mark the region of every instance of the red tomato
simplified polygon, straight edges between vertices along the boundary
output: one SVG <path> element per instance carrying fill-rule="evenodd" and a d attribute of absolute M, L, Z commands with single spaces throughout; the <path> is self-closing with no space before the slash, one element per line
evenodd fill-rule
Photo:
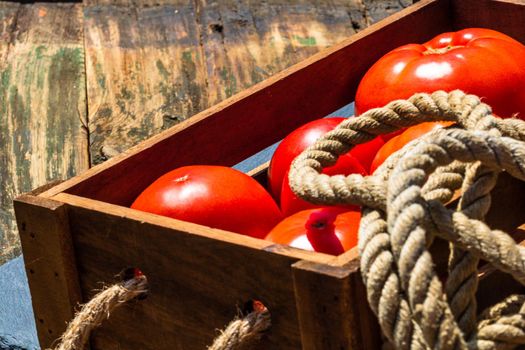
<path fill-rule="evenodd" d="M 393 153 L 397 151 L 413 140 L 435 129 L 444 127 L 453 124 L 452 122 L 426 122 L 408 128 L 403 132 L 387 141 L 378 151 L 371 165 L 370 172 L 374 173 L 377 168 Z"/>
<path fill-rule="evenodd" d="M 377 152 L 384 144 L 385 142 L 382 137 L 377 137 L 372 140 L 368 142 L 361 144 L 355 146 L 350 152 L 351 155 L 358 160 L 367 172 L 370 173 L 370 167 Z"/>
<path fill-rule="evenodd" d="M 235 232 L 259 238 L 263 238 L 282 218 L 282 214 L 272 198 L 259 183 L 247 175 L 232 168 L 217 166 L 195 165 L 178 168 L 160 177 L 140 194 L 131 207 L 140 210 L 212 227 Z"/>
<path fill-rule="evenodd" d="M 315 120 L 304 125 L 290 133 L 278 146 L 271 160 L 268 172 L 269 186 L 274 198 L 279 199 L 284 178 L 292 162 L 299 154 L 327 132 L 332 130 L 346 118 L 328 118 Z M 375 153 L 383 143 L 381 140 L 375 140 L 356 147 L 348 153 L 340 157 L 335 165 L 325 169 L 325 173 L 334 174 L 350 174 L 350 173 L 366 171 Z M 359 164 L 361 160 L 363 164 Z M 354 151 L 356 156 L 354 158 Z"/>
<path fill-rule="evenodd" d="M 359 225 L 361 214 L 357 211 L 348 211 L 347 209 L 328 207 L 302 211 L 286 218 L 273 228 L 266 238 L 273 242 L 311 251 L 316 251 L 328 254 L 338 255 L 356 246 Z"/>
<path fill-rule="evenodd" d="M 495 113 L 505 118 L 515 115 L 525 120 L 525 46 L 508 36 L 493 30 L 477 28 L 471 28 L 456 32 L 444 33 L 423 44 L 410 44 L 402 46 L 388 53 L 380 59 L 370 68 L 361 81 L 356 94 L 356 113 L 361 114 L 372 108 L 381 107 L 396 99 L 405 99 L 418 92 L 433 92 L 437 90 L 449 91 L 457 89 L 479 96 L 492 107 Z"/>

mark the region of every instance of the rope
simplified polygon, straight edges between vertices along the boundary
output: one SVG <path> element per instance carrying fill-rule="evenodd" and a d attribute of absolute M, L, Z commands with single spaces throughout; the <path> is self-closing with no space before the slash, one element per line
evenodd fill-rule
<path fill-rule="evenodd" d="M 345 203 L 363 206 L 359 237 L 362 274 L 370 304 L 386 337 L 398 349 L 513 349 L 520 344 L 525 344 L 525 310 L 523 297 L 509 298 L 486 313 L 491 316 L 477 322 L 475 296 L 477 285 L 477 265 L 480 257 L 525 284 L 525 249 L 517 245 L 511 237 L 502 231 L 492 230 L 482 221 L 490 205 L 490 193 L 496 182 L 498 173 L 503 170 L 525 181 L 525 122 L 512 119 L 500 119 L 493 116 L 490 108 L 475 96 L 456 91 L 448 93 L 439 91 L 432 94 L 417 94 L 406 100 L 393 101 L 384 108 L 373 109 L 357 118 L 347 119 L 304 152 L 293 162 L 289 176 L 292 190 L 304 199 L 323 204 Z M 320 174 L 322 168 L 334 163 L 338 156 L 349 151 L 354 145 L 368 141 L 377 135 L 429 120 L 449 120 L 466 129 L 437 129 L 392 155 L 372 176 L 331 176 Z M 435 235 L 452 242 L 448 281 L 444 287 L 436 274 L 428 248 Z M 463 195 L 456 211 L 447 209 L 445 204 L 462 184 Z"/>
<path fill-rule="evenodd" d="M 208 349 L 211 350 L 236 350 L 245 349 L 257 342 L 271 325 L 270 314 L 268 310 L 262 303 L 255 301 L 254 304 L 254 310 L 243 317 L 235 319 L 229 323 Z"/>
<path fill-rule="evenodd" d="M 104 320 L 106 320 L 115 309 L 123 305 L 128 301 L 138 297 L 147 292 L 147 280 L 144 275 L 140 274 L 135 277 L 121 283 L 116 284 L 103 290 L 81 308 L 74 318 L 68 325 L 67 329 L 60 339 L 60 343 L 56 346 L 55 350 L 79 350 L 83 349 L 93 329 L 97 328 Z"/>
<path fill-rule="evenodd" d="M 145 295 L 148 290 L 147 278 L 140 272 L 132 278 L 106 288 L 97 294 L 89 302 L 85 304 L 68 325 L 67 329 L 60 339 L 60 343 L 56 346 L 54 350 L 83 350 L 92 331 L 98 327 L 119 307 L 129 301 Z M 242 350 L 257 342 L 271 326 L 270 312 L 260 301 L 253 301 L 253 311 L 232 320 L 214 341 L 208 350 Z"/>

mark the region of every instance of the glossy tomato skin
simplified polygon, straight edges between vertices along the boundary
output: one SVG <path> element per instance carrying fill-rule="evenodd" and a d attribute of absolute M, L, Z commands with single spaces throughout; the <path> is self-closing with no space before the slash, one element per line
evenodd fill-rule
<path fill-rule="evenodd" d="M 331 207 L 321 208 L 301 211 L 291 216 L 286 218 L 273 228 L 266 238 L 272 242 L 312 251 L 316 251 L 328 254 L 338 255 L 356 246 L 357 245 L 359 224 L 361 215 L 359 211 L 349 211 L 346 209 Z"/>
<path fill-rule="evenodd" d="M 450 91 L 456 89 L 460 89 L 467 93 L 476 94 L 492 107 L 494 112 L 504 118 L 516 115 L 525 120 L 525 46 L 504 34 L 489 29 L 471 28 L 456 32 L 444 33 L 423 44 L 410 44 L 402 46 L 388 53 L 376 62 L 364 76 L 358 88 L 355 101 L 357 114 L 361 114 L 372 108 L 381 107 L 396 99 L 405 99 L 418 92 L 430 93 L 437 90 Z"/>
<path fill-rule="evenodd" d="M 453 124 L 452 122 L 426 122 L 408 128 L 398 135 L 387 141 L 379 150 L 376 154 L 370 169 L 370 173 L 373 174 L 378 167 L 393 153 L 397 151 L 411 141 L 435 129 L 441 128 Z"/>
<path fill-rule="evenodd" d="M 268 172 L 268 177 L 270 190 L 276 199 L 280 199 L 283 181 L 288 170 L 292 162 L 298 155 L 322 136 L 333 129 L 342 122 L 346 118 L 336 117 L 334 118 L 325 118 L 312 121 L 291 132 L 278 146 L 271 160 Z M 353 150 L 339 158 L 336 164 L 325 169 L 325 173 L 336 174 L 349 174 L 355 172 L 359 172 L 363 169 L 367 170 L 368 166 L 364 167 L 360 162 L 361 158 L 365 164 L 370 164 L 374 154 L 379 149 L 383 142 L 380 140 L 374 142 L 370 142 L 359 146 L 356 151 Z M 353 154 L 355 151 L 358 159 Z"/>
<path fill-rule="evenodd" d="M 271 196 L 262 186 L 249 176 L 232 168 L 217 166 L 195 165 L 178 168 L 164 175 L 158 179 L 142 192 L 132 204 L 131 208 L 211 227 L 235 232 L 259 238 L 263 238 L 282 218 L 282 214 Z"/>
<path fill-rule="evenodd" d="M 372 140 L 368 142 L 361 144 L 355 146 L 350 152 L 353 157 L 357 159 L 367 173 L 370 173 L 370 168 L 374 158 L 379 149 L 383 146 L 385 142 L 382 137 L 377 137 Z"/>

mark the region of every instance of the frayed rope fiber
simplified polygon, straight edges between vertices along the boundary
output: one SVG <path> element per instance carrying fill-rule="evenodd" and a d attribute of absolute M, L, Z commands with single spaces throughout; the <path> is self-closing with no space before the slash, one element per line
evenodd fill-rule
<path fill-rule="evenodd" d="M 254 300 L 253 305 L 254 310 L 245 316 L 237 318 L 230 322 L 227 326 L 215 340 L 212 345 L 207 349 L 211 350 L 236 350 L 247 349 L 261 338 L 271 325 L 271 320 L 269 311 L 263 304 Z"/>
<path fill-rule="evenodd" d="M 69 324 L 59 343 L 54 350 L 79 350 L 83 349 L 93 329 L 97 328 L 103 321 L 107 319 L 114 310 L 128 301 L 136 298 L 147 293 L 147 279 L 144 275 L 140 274 L 128 280 L 111 286 L 100 292 L 81 308 L 74 318 Z"/>
<path fill-rule="evenodd" d="M 291 188 L 299 197 L 320 204 L 350 204 L 363 206 L 359 234 L 360 265 L 369 303 L 378 320 L 384 334 L 395 349 L 497 349 L 513 349 L 525 343 L 525 297 L 513 295 L 485 311 L 478 320 L 475 295 L 478 284 L 478 264 L 480 257 L 525 285 L 525 248 L 520 246 L 505 232 L 490 229 L 483 221 L 490 206 L 490 193 L 496 183 L 499 172 L 504 171 L 525 181 L 525 122 L 517 119 L 501 119 L 492 115 L 491 108 L 476 97 L 457 90 L 450 92 L 438 91 L 431 94 L 415 94 L 407 100 L 393 101 L 383 108 L 372 109 L 356 118 L 349 118 L 321 138 L 293 161 L 289 176 Z M 457 127 L 436 130 L 412 142 L 388 158 L 372 176 L 350 175 L 329 176 L 321 173 L 322 169 L 335 163 L 338 157 L 356 145 L 371 140 L 377 135 L 390 132 L 426 121 L 454 121 Z M 451 253 L 448 266 L 448 278 L 444 286 L 436 274 L 428 247 L 436 235 L 451 242 Z M 448 209 L 445 205 L 460 188 L 462 193 L 457 210 Z"/>

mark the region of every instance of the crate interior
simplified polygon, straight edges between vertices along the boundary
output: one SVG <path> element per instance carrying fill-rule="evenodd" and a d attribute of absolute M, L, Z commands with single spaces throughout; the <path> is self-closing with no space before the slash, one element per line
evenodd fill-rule
<path fill-rule="evenodd" d="M 59 188 L 63 192 L 112 204 L 128 206 L 144 188 L 161 175 L 179 166 L 194 164 L 203 164 L 232 166 L 280 140 L 292 130 L 308 121 L 323 117 L 352 102 L 360 79 L 373 62 L 389 50 L 408 42 L 422 42 L 442 32 L 452 29 L 449 2 L 440 0 L 420 2 L 414 6 L 362 31 L 345 41 L 319 53 L 300 63 L 241 93 L 138 145 L 121 156 L 97 167 Z"/>
<path fill-rule="evenodd" d="M 452 1 L 444 0 L 422 0 L 415 5 L 300 63 L 249 89 L 138 145 L 127 152 L 48 192 L 54 195 L 61 192 L 120 206 L 129 206 L 139 193 L 159 176 L 179 166 L 198 164 L 237 166 L 246 171 L 269 159 L 273 145 L 295 128 L 311 120 L 323 117 L 352 103 L 360 79 L 375 60 L 393 48 L 409 42 L 423 42 L 442 32 L 469 27 L 487 27 L 499 30 L 525 42 L 525 32 L 520 24 L 525 23 L 525 6 L 509 1 L 477 0 Z M 252 173 L 260 183 L 266 183 L 266 173 L 263 165 Z M 244 160 L 265 149 L 256 160 L 249 161 L 247 166 Z M 351 115 L 351 108 L 346 108 L 346 116 Z"/>
<path fill-rule="evenodd" d="M 371 65 L 383 54 L 400 45 L 412 42 L 423 42 L 440 33 L 467 27 L 486 27 L 499 30 L 525 42 L 525 32 L 522 25 L 525 21 L 525 10 L 523 5 L 516 1 L 474 0 L 421 0 L 413 6 L 390 17 L 366 29 L 343 42 L 321 52 L 300 63 L 241 93 L 140 144 L 126 152 L 126 156 L 111 160 L 59 188 L 64 192 L 113 204 L 128 206 L 143 189 L 162 174 L 179 166 L 194 164 L 211 164 L 232 166 L 277 142 L 295 128 L 311 120 L 321 118 L 352 102 L 360 79 Z"/>

